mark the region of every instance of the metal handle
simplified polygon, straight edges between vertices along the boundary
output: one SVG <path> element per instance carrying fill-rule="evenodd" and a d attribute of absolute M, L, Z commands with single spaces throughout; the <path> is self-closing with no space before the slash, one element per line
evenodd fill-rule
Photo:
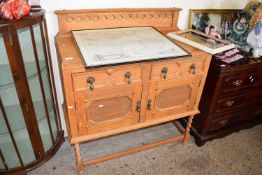
<path fill-rule="evenodd" d="M 242 80 L 237 80 L 232 83 L 232 84 L 236 86 L 236 87 L 240 86 L 243 82 Z"/>
<path fill-rule="evenodd" d="M 167 77 L 168 68 L 167 67 L 163 67 L 161 71 L 163 75 L 163 79 L 166 79 Z"/>
<path fill-rule="evenodd" d="M 194 76 L 196 73 L 196 65 L 194 64 L 193 63 L 190 67 L 191 72 Z"/>
<path fill-rule="evenodd" d="M 254 79 L 255 81 L 254 76 L 251 76 L 249 77 L 250 83 L 254 83 Z"/>
<path fill-rule="evenodd" d="M 131 74 L 132 76 L 131 72 L 126 72 L 124 76 L 128 81 L 128 84 L 131 84 Z"/>
<path fill-rule="evenodd" d="M 227 124 L 228 120 L 229 119 L 225 119 L 220 121 L 219 120 L 219 124 L 222 124 L 220 125 L 225 126 Z"/>
<path fill-rule="evenodd" d="M 234 104 L 234 101 L 229 101 L 225 103 L 225 106 L 230 107 Z"/>
<path fill-rule="evenodd" d="M 95 82 L 95 78 L 91 76 L 87 78 L 87 83 L 91 84 L 90 85 L 90 90 L 93 91 L 94 89 L 93 83 Z"/>
<path fill-rule="evenodd" d="M 137 101 L 136 110 L 137 112 L 141 112 L 141 101 Z"/>
<path fill-rule="evenodd" d="M 152 106 L 152 102 L 151 99 L 149 99 L 147 104 L 147 108 L 150 112 Z"/>

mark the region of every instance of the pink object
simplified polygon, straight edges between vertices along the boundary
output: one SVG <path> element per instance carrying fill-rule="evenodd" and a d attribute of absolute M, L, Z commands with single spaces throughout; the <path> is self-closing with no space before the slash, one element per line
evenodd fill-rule
<path fill-rule="evenodd" d="M 17 20 L 30 13 L 31 8 L 27 1 L 23 0 L 8 0 L 0 6 L 0 12 L 1 16 L 5 19 L 9 19 L 12 20 L 13 18 L 17 19 Z"/>
<path fill-rule="evenodd" d="M 229 63 L 236 61 L 244 57 L 241 55 L 237 54 L 232 57 L 227 58 L 223 60 L 224 62 Z"/>

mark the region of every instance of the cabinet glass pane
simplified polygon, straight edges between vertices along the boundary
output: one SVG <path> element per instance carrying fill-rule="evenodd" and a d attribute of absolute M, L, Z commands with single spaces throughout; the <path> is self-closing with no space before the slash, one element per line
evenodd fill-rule
<path fill-rule="evenodd" d="M 52 146 L 52 142 L 50 132 L 48 125 L 47 117 L 48 117 L 46 113 L 43 99 L 41 91 L 41 87 L 38 73 L 37 72 L 37 67 L 34 54 L 31 34 L 30 32 L 30 28 L 25 28 L 17 30 L 18 34 L 19 42 L 21 50 L 26 73 L 32 100 L 33 102 L 34 108 L 38 123 L 42 141 L 44 146 L 45 151 L 48 151 Z M 33 74 L 31 74 L 33 69 L 34 70 Z"/>
<path fill-rule="evenodd" d="M 37 52 L 39 64 L 42 71 L 41 70 L 41 75 L 44 88 L 44 90 L 47 106 L 50 119 L 51 126 L 54 138 L 56 139 L 58 135 L 58 132 L 55 117 L 53 106 L 54 106 L 53 103 L 51 95 L 51 89 L 49 83 L 48 75 L 47 70 L 46 60 L 44 52 L 43 42 L 42 40 L 41 33 L 40 24 L 37 24 L 33 26 L 33 28 L 35 40 Z"/>
<path fill-rule="evenodd" d="M 5 169 L 5 167 L 3 162 L 0 157 L 0 170 Z"/>
<path fill-rule="evenodd" d="M 0 111 L 0 144 L 0 148 L 2 152 L 4 158 L 8 166 L 8 168 L 13 168 L 21 166 L 13 144 L 11 138 L 9 134 L 6 126 L 5 123 L 3 116 L 2 111 Z"/>
<path fill-rule="evenodd" d="M 34 153 L 24 119 L 14 84 L 14 82 L 11 71 L 2 35 L 0 33 L 0 51 L 1 55 L 0 60 L 0 68 L 1 66 L 0 73 L 0 97 L 2 101 L 8 122 L 10 126 L 20 155 L 25 166 L 26 165 L 32 162 L 36 159 Z M 14 148 L 12 141 L 7 129 L 6 123 L 4 121 L 3 114 L 1 111 L 0 122 L 0 145 L 2 153 L 6 161 L 9 168 L 13 168 L 19 166 L 20 166 L 17 155 Z"/>

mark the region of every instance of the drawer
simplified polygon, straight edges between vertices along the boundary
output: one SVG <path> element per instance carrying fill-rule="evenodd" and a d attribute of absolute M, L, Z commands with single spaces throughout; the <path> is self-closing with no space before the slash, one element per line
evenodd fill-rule
<path fill-rule="evenodd" d="M 246 107 L 244 106 L 260 101 L 262 101 L 262 93 L 258 91 L 251 94 L 247 94 L 230 97 L 226 98 L 221 98 L 223 99 L 218 100 L 215 112 L 222 112 L 238 108 L 242 107 Z"/>
<path fill-rule="evenodd" d="M 149 79 L 153 80 L 170 79 L 172 79 L 179 76 L 192 75 L 201 74 L 203 73 L 205 60 L 201 59 L 189 59 L 187 60 L 180 61 L 176 60 L 173 60 L 169 62 L 166 62 L 162 64 L 160 63 L 154 64 L 152 65 L 151 78 Z"/>
<path fill-rule="evenodd" d="M 253 119 L 257 117 L 262 117 L 262 107 L 255 107 L 248 109 L 233 113 L 227 114 L 221 114 L 222 117 L 213 117 L 215 118 L 219 118 L 221 119 L 213 120 L 211 123 L 209 130 L 210 132 L 221 129 L 227 127 L 231 126 L 238 123 Z"/>
<path fill-rule="evenodd" d="M 256 85 L 262 84 L 262 71 L 255 71 L 251 72 L 242 72 L 238 74 L 234 74 L 229 76 L 226 76 L 223 80 L 222 84 L 223 90 L 222 88 L 222 93 L 225 93 L 242 89 L 247 88 L 249 88 L 253 86 L 258 86 Z"/>
<path fill-rule="evenodd" d="M 141 82 L 141 68 L 142 67 L 138 66 L 137 67 L 133 67 L 123 68 L 120 67 L 116 68 L 94 71 L 87 71 L 84 73 L 73 74 L 73 80 L 74 90 L 77 91 L 82 90 L 86 90 L 87 88 L 91 89 L 93 87 L 94 89 L 107 87 L 117 85 L 121 85 L 130 84 L 130 85 L 135 82 Z"/>

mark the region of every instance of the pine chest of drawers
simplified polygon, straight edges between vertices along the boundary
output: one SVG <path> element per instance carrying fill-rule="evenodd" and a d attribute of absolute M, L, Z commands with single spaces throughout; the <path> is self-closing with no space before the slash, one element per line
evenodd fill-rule
<path fill-rule="evenodd" d="M 211 55 L 189 46 L 178 43 L 176 43 L 192 54 L 190 56 L 174 59 L 163 59 L 152 61 L 144 61 L 137 63 L 130 63 L 118 65 L 89 68 L 85 68 L 83 62 L 70 32 L 73 30 L 93 28 L 101 28 L 101 21 L 104 20 L 102 28 L 107 28 L 127 26 L 153 26 L 163 33 L 178 30 L 176 25 L 179 9 L 173 8 L 168 9 L 134 9 L 106 10 L 62 11 L 57 11 L 59 22 L 60 32 L 56 38 L 56 44 L 59 60 L 65 100 L 64 107 L 65 116 L 69 137 L 70 143 L 74 145 L 76 156 L 78 174 L 83 174 L 83 166 L 132 153 L 173 141 L 180 140 L 186 142 L 194 115 L 199 113 L 198 106 L 210 63 Z M 190 116 L 186 129 L 181 136 L 173 138 L 119 153 L 92 160 L 83 161 L 81 158 L 79 143 L 154 125 L 182 118 Z M 118 20 L 122 20 L 121 24 Z"/>
<path fill-rule="evenodd" d="M 194 120 L 191 133 L 195 136 L 197 145 L 203 145 L 206 141 L 221 137 L 238 130 L 250 127 L 256 124 L 261 123 L 262 117 L 262 61 L 253 61 L 251 57 L 243 64 L 231 66 L 223 66 L 214 59 L 212 60 L 202 98 L 200 104 L 200 112 Z"/>

